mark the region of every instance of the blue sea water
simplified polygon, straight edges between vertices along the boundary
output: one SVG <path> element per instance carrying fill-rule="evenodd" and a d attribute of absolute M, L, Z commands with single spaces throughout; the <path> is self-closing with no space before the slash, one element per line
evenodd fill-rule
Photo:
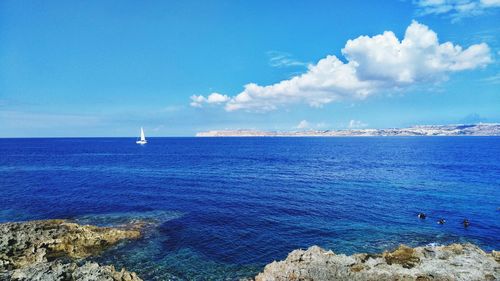
<path fill-rule="evenodd" d="M 472 242 L 487 250 L 500 249 L 500 137 L 371 137 L 367 138 L 150 138 L 148 145 L 140 146 L 131 138 L 0 139 L 0 222 L 52 218 L 69 218 L 100 225 L 118 224 L 134 219 L 149 219 L 157 221 L 158 225 L 146 231 L 144 238 L 125 243 L 94 259 L 133 270 L 146 280 L 230 280 L 256 275 L 266 263 L 283 258 L 293 249 L 319 245 L 338 253 L 377 252 L 392 248 L 401 243 L 416 246 L 431 243 Z M 425 220 L 417 219 L 417 212 L 425 212 L 429 217 Z M 460 223 L 466 217 L 472 225 L 466 229 Z M 444 217 L 447 224 L 439 225 L 435 222 Z"/>

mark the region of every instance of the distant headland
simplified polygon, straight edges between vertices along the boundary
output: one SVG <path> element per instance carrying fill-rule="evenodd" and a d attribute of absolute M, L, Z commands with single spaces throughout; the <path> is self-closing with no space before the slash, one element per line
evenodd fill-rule
<path fill-rule="evenodd" d="M 379 136 L 500 136 L 500 123 L 481 123 L 477 124 L 425 125 L 420 125 L 407 128 L 370 129 L 354 129 L 332 130 L 314 130 L 292 131 L 270 131 L 248 130 L 215 130 L 197 133 L 196 137 L 345 137 L 358 136 L 362 137 Z"/>

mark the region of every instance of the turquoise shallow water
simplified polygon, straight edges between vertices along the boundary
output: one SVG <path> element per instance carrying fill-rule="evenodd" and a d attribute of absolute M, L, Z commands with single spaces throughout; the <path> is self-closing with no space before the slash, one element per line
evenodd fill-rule
<path fill-rule="evenodd" d="M 120 225 L 133 219 L 150 220 L 155 226 L 148 228 L 143 239 L 124 243 L 95 259 L 126 267 L 137 272 L 146 280 L 230 280 L 256 275 L 266 263 L 283 258 L 293 249 L 319 245 L 339 253 L 376 252 L 404 243 L 414 246 L 432 243 L 473 242 L 487 250 L 500 248 L 500 137 L 375 137 L 371 138 L 152 138 L 146 146 L 137 146 L 134 139 L 122 138 L 48 139 L 0 139 L 0 221 L 8 221 L 53 218 L 72 218 L 84 223 L 103 225 Z M 417 212 L 425 212 L 429 217 L 425 220 L 416 219 Z M 466 229 L 460 223 L 466 217 L 472 225 Z M 442 217 L 448 221 L 444 226 L 435 222 Z"/>

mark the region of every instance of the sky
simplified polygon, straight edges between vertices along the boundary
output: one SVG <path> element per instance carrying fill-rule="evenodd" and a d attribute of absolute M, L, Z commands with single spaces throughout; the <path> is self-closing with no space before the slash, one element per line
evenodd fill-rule
<path fill-rule="evenodd" d="M 319 130 L 357 128 L 389 128 L 428 124 L 487 123 L 500 122 L 500 0 L 288 1 L 213 1 L 72 1 L 2 0 L 0 7 L 0 137 L 50 137 L 137 136 L 142 125 L 148 136 L 193 136 L 198 131 L 232 129 L 277 130 Z"/>

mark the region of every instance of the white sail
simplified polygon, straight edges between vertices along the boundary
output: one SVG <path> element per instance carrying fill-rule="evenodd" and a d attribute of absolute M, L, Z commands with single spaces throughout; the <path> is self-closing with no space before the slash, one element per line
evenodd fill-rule
<path fill-rule="evenodd" d="M 146 141 L 144 131 L 142 127 L 141 128 L 141 133 L 140 140 L 142 141 Z"/>
<path fill-rule="evenodd" d="M 141 126 L 140 140 L 135 141 L 137 142 L 135 143 L 140 144 L 142 145 L 147 143 L 144 132 L 143 128 Z"/>

